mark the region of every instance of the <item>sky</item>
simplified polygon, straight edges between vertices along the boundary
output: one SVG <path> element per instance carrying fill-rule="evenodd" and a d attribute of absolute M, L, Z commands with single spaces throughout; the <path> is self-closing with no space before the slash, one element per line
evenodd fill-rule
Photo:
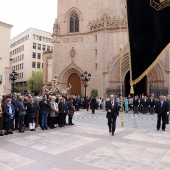
<path fill-rule="evenodd" d="M 57 17 L 57 0 L 0 0 L 0 21 L 9 24 L 13 25 L 13 27 L 11 30 L 11 38 L 12 38 L 23 32 L 29 28 L 31 28 L 30 27 L 53 33 L 52 32 L 52 30 L 54 22 Z"/>

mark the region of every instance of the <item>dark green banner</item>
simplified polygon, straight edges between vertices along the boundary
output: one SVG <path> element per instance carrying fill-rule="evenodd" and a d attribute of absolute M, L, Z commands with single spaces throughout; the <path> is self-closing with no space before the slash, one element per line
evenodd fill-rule
<path fill-rule="evenodd" d="M 170 0 L 127 0 L 128 23 L 129 27 L 130 48 L 131 52 L 132 74 L 132 76 L 133 80 L 134 80 L 140 76 L 155 60 L 159 55 L 163 49 L 167 46 L 170 41 Z"/>

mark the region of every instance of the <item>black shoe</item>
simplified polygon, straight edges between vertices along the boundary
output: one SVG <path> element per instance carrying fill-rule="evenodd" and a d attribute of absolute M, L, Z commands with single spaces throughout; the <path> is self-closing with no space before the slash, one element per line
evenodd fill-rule
<path fill-rule="evenodd" d="M 111 129 L 109 129 L 109 133 L 111 133 Z"/>
<path fill-rule="evenodd" d="M 54 129 L 54 127 L 50 127 L 50 129 Z"/>
<path fill-rule="evenodd" d="M 8 135 L 8 132 L 5 132 L 4 135 Z"/>
<path fill-rule="evenodd" d="M 159 131 L 159 128 L 157 128 L 157 131 Z"/>
<path fill-rule="evenodd" d="M 45 129 L 48 130 L 48 129 L 46 125 Z"/>
<path fill-rule="evenodd" d="M 24 131 L 19 131 L 19 133 L 24 133 Z"/>
<path fill-rule="evenodd" d="M 42 130 L 44 130 L 44 127 L 42 127 Z"/>
<path fill-rule="evenodd" d="M 72 123 L 71 123 L 71 125 L 76 125 Z"/>
<path fill-rule="evenodd" d="M 165 129 L 162 129 L 162 131 L 165 131 Z"/>
<path fill-rule="evenodd" d="M 114 136 L 114 133 L 112 133 L 112 136 Z"/>
<path fill-rule="evenodd" d="M 9 132 L 7 133 L 9 134 L 13 134 L 13 132 L 11 131 Z"/>
<path fill-rule="evenodd" d="M 4 136 L 4 134 L 2 133 L 0 133 L 0 136 Z"/>

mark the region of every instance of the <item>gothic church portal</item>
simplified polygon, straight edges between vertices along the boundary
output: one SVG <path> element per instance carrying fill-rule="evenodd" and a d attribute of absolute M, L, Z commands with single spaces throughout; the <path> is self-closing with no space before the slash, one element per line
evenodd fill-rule
<path fill-rule="evenodd" d="M 61 88 L 66 88 L 69 82 L 73 81 L 75 78 L 74 86 L 72 90 L 77 93 L 84 95 L 84 89 L 81 83 L 81 74 L 85 71 L 90 72 L 92 76 L 87 89 L 87 94 L 89 95 L 91 90 L 97 88 L 99 92 L 99 96 L 107 97 L 110 94 L 120 93 L 120 75 L 119 52 L 119 48 L 122 43 L 123 47 L 122 79 L 123 87 L 123 92 L 127 95 L 129 91 L 129 87 L 127 83 L 128 79 L 129 65 L 129 50 L 127 30 L 126 9 L 125 0 L 88 0 L 88 2 L 83 0 L 58 0 L 58 11 L 57 18 L 55 21 L 53 29 L 53 53 L 51 61 L 52 65 L 52 77 L 58 75 Z M 170 52 L 168 52 L 156 66 L 147 76 L 145 80 L 145 93 L 149 93 L 157 87 L 164 90 L 169 88 L 170 81 L 169 77 L 170 69 L 169 57 Z M 139 91 L 136 87 L 136 93 Z M 69 77 L 74 76 L 74 79 Z M 75 91 L 77 87 L 79 90 Z"/>

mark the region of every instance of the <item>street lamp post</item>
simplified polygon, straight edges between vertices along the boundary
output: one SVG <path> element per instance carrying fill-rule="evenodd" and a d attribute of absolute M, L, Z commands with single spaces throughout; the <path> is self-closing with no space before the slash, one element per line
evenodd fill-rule
<path fill-rule="evenodd" d="M 31 85 L 31 91 L 33 94 L 33 88 L 34 82 L 32 80 Z"/>
<path fill-rule="evenodd" d="M 81 79 L 83 83 L 83 85 L 85 89 L 85 100 L 86 98 L 86 89 L 88 85 L 87 84 L 88 80 L 89 82 L 91 78 L 91 74 L 86 71 L 81 75 Z"/>
<path fill-rule="evenodd" d="M 10 79 L 12 82 L 12 86 L 11 93 L 15 92 L 14 91 L 14 88 L 15 80 L 17 80 L 18 73 L 17 72 L 16 73 L 14 69 L 13 71 L 10 75 Z"/>

